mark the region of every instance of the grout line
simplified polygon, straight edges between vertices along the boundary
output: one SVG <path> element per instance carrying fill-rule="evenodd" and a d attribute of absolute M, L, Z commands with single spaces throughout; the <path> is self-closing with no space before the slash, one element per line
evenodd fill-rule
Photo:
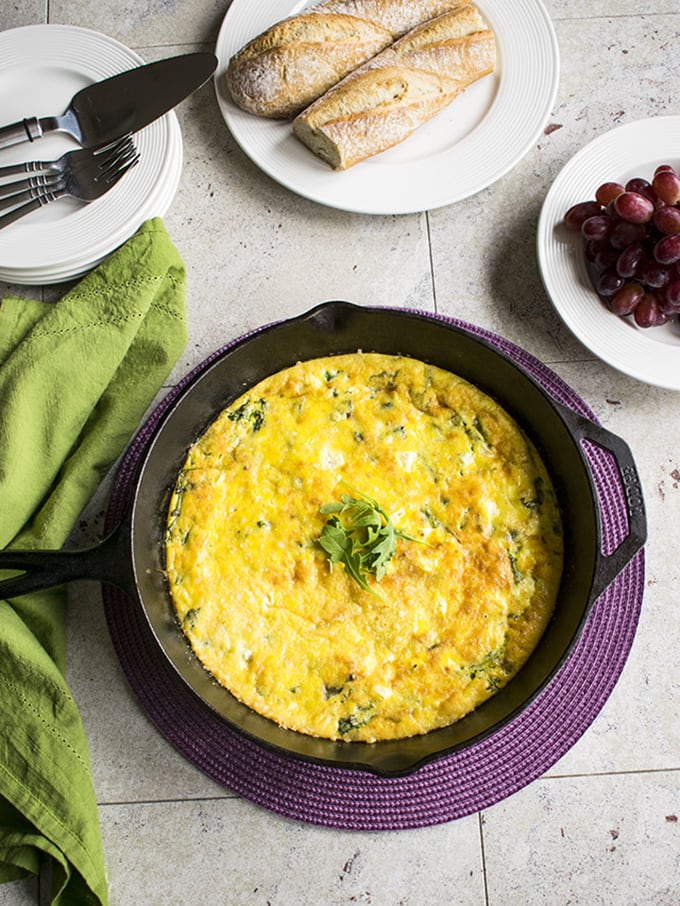
<path fill-rule="evenodd" d="M 572 364 L 589 364 L 603 361 L 594 356 L 583 354 L 573 358 L 547 358 L 543 359 L 543 363 L 547 365 Z"/>
<path fill-rule="evenodd" d="M 667 10 L 669 11 L 639 12 L 635 12 L 612 14 L 603 13 L 599 15 L 587 16 L 568 16 L 550 15 L 551 20 L 555 23 L 560 22 L 587 22 L 608 21 L 620 19 L 644 19 L 668 17 L 672 17 L 678 15 L 677 10 Z"/>
<path fill-rule="evenodd" d="M 212 40 L 205 39 L 205 40 L 184 41 L 180 40 L 174 41 L 167 41 L 159 43 L 140 43 L 133 46 L 137 51 L 144 50 L 152 50 L 157 49 L 161 50 L 165 48 L 205 48 L 211 52 L 214 48 L 216 39 Z"/>
<path fill-rule="evenodd" d="M 680 773 L 680 767 L 668 767 L 664 768 L 637 769 L 625 770 L 618 770 L 595 772 L 581 772 L 558 774 L 545 774 L 537 779 L 548 781 L 555 781 L 563 779 L 597 778 L 602 777 L 632 776 L 672 773 Z"/>
<path fill-rule="evenodd" d="M 484 906 L 489 906 L 489 900 L 488 885 L 485 852 L 483 826 L 484 822 L 483 817 L 483 813 L 481 810 L 478 814 L 478 821 L 479 839 L 482 868 L 483 885 L 484 893 Z"/>
<path fill-rule="evenodd" d="M 160 804 L 207 803 L 225 801 L 249 801 L 236 793 L 231 793 L 227 792 L 223 795 L 207 796 L 192 796 L 181 798 L 139 799 L 135 800 L 104 800 L 96 802 L 98 807 L 141 806 L 146 806 Z"/>
<path fill-rule="evenodd" d="M 435 272 L 432 243 L 430 219 L 429 210 L 425 212 L 425 220 L 428 249 L 428 254 L 430 265 L 430 273 L 432 293 L 433 310 L 436 315 L 438 312 L 437 295 L 436 291 Z"/>
<path fill-rule="evenodd" d="M 101 800 L 97 802 L 98 807 L 139 806 L 162 804 L 193 803 L 204 803 L 224 801 L 250 801 L 245 797 L 226 791 L 223 795 L 217 794 L 213 796 L 191 796 L 183 798 L 171 798 L 124 800 Z M 552 782 L 569 779 L 587 779 L 607 777 L 636 776 L 680 773 L 680 767 L 667 768 L 595 772 L 591 773 L 576 773 L 553 775 L 543 775 L 537 779 L 533 783 L 548 781 Z M 484 852 L 483 847 L 482 814 L 487 808 L 477 813 L 480 824 L 480 841 L 482 845 L 482 857 Z M 485 871 L 484 858 L 483 867 Z"/>

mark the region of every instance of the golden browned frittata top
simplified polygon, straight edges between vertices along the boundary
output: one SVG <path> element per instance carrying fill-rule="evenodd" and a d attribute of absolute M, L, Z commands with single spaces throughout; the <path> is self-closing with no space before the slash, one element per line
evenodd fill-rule
<path fill-rule="evenodd" d="M 500 406 L 474 386 L 447 371 L 404 357 L 358 353 L 306 361 L 268 377 L 230 405 L 191 447 L 171 500 L 166 543 L 167 576 L 178 619 L 197 657 L 215 678 L 248 706 L 290 730 L 332 739 L 373 741 L 413 736 L 457 721 L 508 682 L 533 650 L 553 610 L 562 568 L 562 524 L 551 481 L 533 445 Z M 372 518 L 380 568 L 351 574 L 368 542 L 361 514 Z M 328 554 L 345 543 L 350 554 Z"/>

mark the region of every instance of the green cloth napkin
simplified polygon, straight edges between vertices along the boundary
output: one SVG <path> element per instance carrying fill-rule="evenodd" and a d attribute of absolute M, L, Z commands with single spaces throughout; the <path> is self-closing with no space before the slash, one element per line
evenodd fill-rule
<path fill-rule="evenodd" d="M 82 510 L 134 432 L 186 344 L 185 267 L 160 218 L 143 223 L 136 234 L 54 305 L 9 296 L 0 303 L 0 547 L 57 549 L 63 545 Z M 78 709 L 65 681 L 65 589 L 60 587 L 0 602 L 0 883 L 37 873 L 46 859 L 52 862 L 52 903 L 67 906 L 107 903 L 108 896 L 98 812 L 92 782 L 87 742 Z"/>

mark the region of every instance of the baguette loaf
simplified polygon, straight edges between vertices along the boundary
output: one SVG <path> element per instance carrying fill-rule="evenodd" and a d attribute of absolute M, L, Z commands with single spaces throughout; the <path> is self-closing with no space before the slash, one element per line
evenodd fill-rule
<path fill-rule="evenodd" d="M 283 118 L 295 115 L 350 72 L 419 24 L 464 4 L 466 0 L 329 0 L 276 24 L 248 43 L 228 63 L 226 82 L 232 100 L 244 110 L 264 117 Z"/>
<path fill-rule="evenodd" d="M 293 121 L 293 133 L 314 153 L 336 169 L 345 169 L 402 141 L 454 100 L 466 87 L 494 70 L 496 57 L 494 35 L 473 5 L 469 4 L 456 11 L 445 14 L 418 27 L 353 72 L 300 113 Z"/>

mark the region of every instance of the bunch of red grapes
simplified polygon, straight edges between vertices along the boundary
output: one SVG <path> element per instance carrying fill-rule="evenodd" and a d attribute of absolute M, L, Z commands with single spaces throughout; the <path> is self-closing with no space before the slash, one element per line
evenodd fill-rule
<path fill-rule="evenodd" d="M 680 315 L 680 176 L 673 166 L 665 164 L 655 169 L 651 182 L 639 177 L 629 180 L 625 186 L 617 182 L 605 182 L 598 187 L 594 199 L 576 204 L 567 211 L 564 221 L 567 228 L 581 232 L 585 253 L 595 290 L 608 309 L 620 316 L 631 316 L 640 328 L 659 326 Z"/>

